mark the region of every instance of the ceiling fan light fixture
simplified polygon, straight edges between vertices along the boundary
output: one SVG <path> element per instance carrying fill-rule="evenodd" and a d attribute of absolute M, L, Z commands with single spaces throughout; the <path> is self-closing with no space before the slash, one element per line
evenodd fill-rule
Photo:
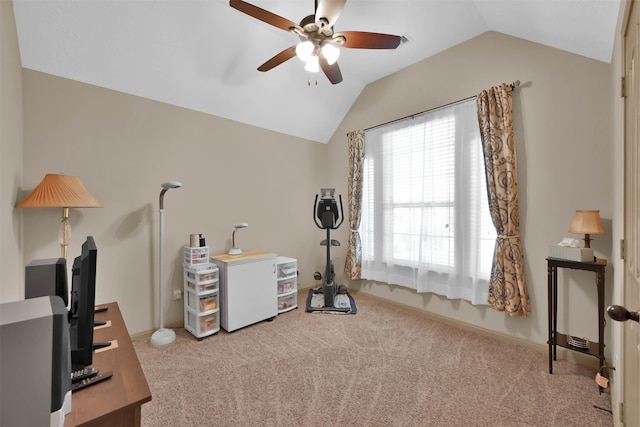
<path fill-rule="evenodd" d="M 331 44 L 325 44 L 322 48 L 322 54 L 327 61 L 329 65 L 333 65 L 336 62 L 340 55 L 340 49 Z"/>
<path fill-rule="evenodd" d="M 312 42 L 308 40 L 301 42 L 297 44 L 295 51 L 298 58 L 304 62 L 307 62 L 311 57 L 314 50 L 314 46 Z"/>
<path fill-rule="evenodd" d="M 307 61 L 306 60 L 305 70 L 309 71 L 310 72 L 319 72 L 320 69 L 319 64 L 319 58 L 315 55 L 311 55 Z"/>

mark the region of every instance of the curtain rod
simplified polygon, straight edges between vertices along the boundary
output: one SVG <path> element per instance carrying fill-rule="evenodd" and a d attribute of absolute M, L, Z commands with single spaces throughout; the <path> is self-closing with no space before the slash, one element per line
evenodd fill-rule
<path fill-rule="evenodd" d="M 472 96 L 437 107 L 417 113 L 411 115 L 396 119 L 364 129 L 364 131 L 372 130 L 382 126 L 388 125 L 403 120 L 416 117 L 416 116 L 447 107 L 466 101 L 471 99 L 476 98 L 476 96 Z M 516 80 L 510 84 L 512 91 L 520 85 L 520 80 Z"/>

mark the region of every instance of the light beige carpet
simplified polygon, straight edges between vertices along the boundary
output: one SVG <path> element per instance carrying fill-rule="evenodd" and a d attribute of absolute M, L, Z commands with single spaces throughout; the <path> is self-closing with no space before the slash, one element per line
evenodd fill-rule
<path fill-rule="evenodd" d="M 307 290 L 300 292 L 298 309 L 279 315 L 272 322 L 265 321 L 231 333 L 221 330 L 218 334 L 199 341 L 183 329 L 177 329 L 177 342 L 161 348 L 150 347 L 148 339 L 133 341 L 152 393 L 152 401 L 142 406 L 142 426 L 518 426 L 612 426 L 612 414 L 602 409 L 610 410 L 610 391 L 599 394 L 593 372 L 566 361 L 554 362 L 554 375 L 549 375 L 547 355 L 435 321 L 420 313 L 360 294 L 353 295 L 359 312 L 355 315 L 312 314 L 304 312 Z"/>

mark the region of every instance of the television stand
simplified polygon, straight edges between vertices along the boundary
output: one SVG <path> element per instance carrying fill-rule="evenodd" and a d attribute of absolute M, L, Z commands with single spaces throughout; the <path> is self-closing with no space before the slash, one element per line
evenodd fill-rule
<path fill-rule="evenodd" d="M 113 375 L 106 381 L 101 381 L 72 394 L 71 412 L 66 415 L 64 422 L 65 427 L 87 426 L 98 427 L 132 427 L 141 425 L 141 408 L 144 403 L 151 401 L 151 393 L 117 303 L 107 303 L 108 311 L 96 315 L 97 320 L 111 321 L 111 328 L 99 328 L 94 331 L 94 338 L 98 341 L 110 342 L 117 341 L 118 345 L 111 346 L 110 350 L 94 353 L 92 366 L 97 369 L 106 377 L 112 371 Z"/>

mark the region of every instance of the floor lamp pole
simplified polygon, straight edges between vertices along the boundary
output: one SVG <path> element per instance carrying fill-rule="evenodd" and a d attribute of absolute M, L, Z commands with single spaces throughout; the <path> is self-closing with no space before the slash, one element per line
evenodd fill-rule
<path fill-rule="evenodd" d="M 164 213 L 163 198 L 165 193 L 171 188 L 178 188 L 183 185 L 174 181 L 160 185 L 163 189 L 160 194 L 159 205 L 159 266 L 159 297 L 160 299 L 159 308 L 160 328 L 152 334 L 150 343 L 155 346 L 160 346 L 169 344 L 175 341 L 176 337 L 175 330 L 164 328 L 164 313 L 163 306 L 164 302 L 163 291 L 164 286 L 163 271 L 164 245 Z"/>

